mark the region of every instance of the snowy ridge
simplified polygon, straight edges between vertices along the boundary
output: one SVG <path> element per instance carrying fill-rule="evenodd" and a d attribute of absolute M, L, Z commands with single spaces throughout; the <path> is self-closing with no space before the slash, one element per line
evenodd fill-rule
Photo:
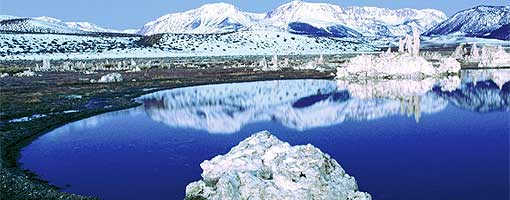
<path fill-rule="evenodd" d="M 345 26 L 365 36 L 401 36 L 410 32 L 414 26 L 420 31 L 423 31 L 446 19 L 446 15 L 440 11 L 431 9 L 416 10 L 416 9 L 392 9 L 372 7 L 341 7 L 336 5 L 323 3 L 309 3 L 301 1 L 294 1 L 283 5 L 269 12 L 266 16 L 264 23 L 278 27 L 285 28 L 291 24 L 297 22 L 305 23 L 318 28 L 329 28 L 337 26 Z"/>
<path fill-rule="evenodd" d="M 217 33 L 232 32 L 240 30 L 252 25 L 254 23 L 261 18 L 262 15 L 253 13 L 246 13 L 239 10 L 239 9 L 232 5 L 224 3 L 214 3 L 212 4 L 206 4 L 196 9 L 180 13 L 168 14 L 146 24 L 138 33 L 145 35 L 150 35 L 160 33 Z"/>
<path fill-rule="evenodd" d="M 232 133 L 238 131 L 244 126 L 251 123 L 266 121 L 276 121 L 290 128 L 298 130 L 304 130 L 337 124 L 351 120 L 370 120 L 405 113 L 413 115 L 419 120 L 420 113 L 431 113 L 440 111 L 446 107 L 447 101 L 432 95 L 421 93 L 408 94 L 423 97 L 415 99 L 408 95 L 404 98 L 386 99 L 375 98 L 369 99 L 352 98 L 351 91 L 338 89 L 335 81 L 291 80 L 288 81 L 273 81 L 202 86 L 163 91 L 143 96 L 137 100 L 144 102 L 144 110 L 153 120 L 177 127 L 188 127 L 207 131 L 211 133 Z M 402 82 L 391 82 L 396 85 L 404 85 Z M 433 89 L 427 85 L 427 89 Z M 383 91 L 385 87 L 380 87 Z"/>
<path fill-rule="evenodd" d="M 118 30 L 108 29 L 104 28 L 92 23 L 88 22 L 65 22 L 59 19 L 51 17 L 45 16 L 30 18 L 16 17 L 17 16 L 0 15 L 0 31 L 8 31 L 30 33 L 53 33 L 76 34 L 85 34 L 88 32 L 117 33 L 126 33 L 133 34 L 138 30 Z"/>
<path fill-rule="evenodd" d="M 0 20 L 0 31 L 16 32 L 29 33 L 56 33 L 77 34 L 81 34 L 86 33 L 79 30 L 55 23 L 51 22 L 44 21 L 36 19 L 26 18 L 9 18 L 11 19 Z"/>
<path fill-rule="evenodd" d="M 471 37 L 485 37 L 506 40 L 510 40 L 510 29 L 508 28 L 510 23 L 510 6 L 479 6 L 461 11 L 452 16 L 443 22 L 431 28 L 431 29 L 424 33 L 424 35 L 429 36 L 447 35 L 449 34 L 470 36 Z"/>
<path fill-rule="evenodd" d="M 125 30 L 121 30 L 107 29 L 95 24 L 88 22 L 65 22 L 59 19 L 54 18 L 46 16 L 41 16 L 43 17 L 38 17 L 32 18 L 38 20 L 45 21 L 51 23 L 57 24 L 68 27 L 72 29 L 74 29 L 87 32 L 95 32 L 116 33 L 132 33 L 130 34 L 136 33 L 137 30 L 130 30 L 132 29 Z"/>
<path fill-rule="evenodd" d="M 325 36 L 344 37 L 375 36 L 401 36 L 411 31 L 413 27 L 423 31 L 446 19 L 446 15 L 440 11 L 429 9 L 418 10 L 414 9 L 391 9 L 371 7 L 341 7 L 337 5 L 322 3 L 309 3 L 301 1 L 292 1 L 264 14 L 243 12 L 234 6 L 226 3 L 208 4 L 196 9 L 180 13 L 174 13 L 163 16 L 156 20 L 146 24 L 139 33 L 146 35 L 161 33 L 222 33 L 248 29 L 253 30 L 273 30 L 289 31 L 293 33 Z"/>

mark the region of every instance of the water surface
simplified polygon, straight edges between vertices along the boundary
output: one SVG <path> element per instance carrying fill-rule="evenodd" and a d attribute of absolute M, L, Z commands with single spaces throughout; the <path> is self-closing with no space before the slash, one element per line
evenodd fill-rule
<path fill-rule="evenodd" d="M 110 199 L 183 199 L 186 184 L 200 179 L 201 170 L 199 165 L 202 161 L 227 152 L 245 138 L 258 131 L 268 130 L 281 139 L 294 145 L 311 143 L 336 159 L 345 170 L 357 179 L 360 190 L 368 192 L 376 199 L 388 200 L 473 199 L 509 199 L 509 175 L 510 83 L 490 79 L 491 71 L 489 77 L 464 73 L 462 79 L 454 78 L 435 80 L 365 81 L 291 80 L 225 84 L 183 88 L 158 92 L 138 98 L 144 105 L 139 107 L 100 115 L 65 125 L 42 136 L 22 150 L 21 164 L 23 168 L 31 170 L 52 184 L 62 187 L 64 191 Z"/>

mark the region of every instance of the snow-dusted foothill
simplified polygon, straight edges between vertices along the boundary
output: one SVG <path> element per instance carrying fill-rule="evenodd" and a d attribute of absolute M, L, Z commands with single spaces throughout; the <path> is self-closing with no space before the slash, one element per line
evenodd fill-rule
<path fill-rule="evenodd" d="M 426 36 L 421 36 L 422 41 L 421 46 L 426 48 L 429 47 L 439 47 L 456 46 L 460 44 L 471 44 L 475 43 L 488 45 L 495 46 L 503 45 L 504 46 L 510 46 L 510 41 L 506 40 L 491 39 L 489 38 L 468 37 L 460 35 L 458 35 L 452 34 L 454 35 Z"/>
<path fill-rule="evenodd" d="M 83 59 L 131 58 L 151 58 L 205 56 L 265 55 L 294 55 L 325 54 L 338 54 L 358 52 L 370 52 L 379 50 L 361 39 L 351 38 L 309 37 L 308 36 L 291 34 L 284 31 L 242 31 L 228 34 L 167 34 L 142 37 L 137 36 L 115 37 L 97 37 L 82 35 L 29 34 L 0 34 L 0 60 L 39 60 L 48 59 L 52 60 Z"/>
<path fill-rule="evenodd" d="M 84 34 L 84 32 L 80 30 L 68 27 L 61 24 L 30 18 L 20 18 L 14 17 L 16 18 L 12 18 L 0 20 L 0 32 L 6 32 L 29 33 L 53 33 L 74 34 Z"/>
<path fill-rule="evenodd" d="M 42 16 L 40 17 L 36 17 L 32 19 L 34 19 L 43 21 L 60 25 L 73 29 L 86 32 L 94 32 L 115 33 L 122 33 L 133 34 L 137 32 L 138 30 L 127 29 L 125 30 L 117 30 L 104 28 L 100 26 L 90 22 L 65 22 L 59 19 L 58 19 L 51 17 L 46 16 Z"/>
<path fill-rule="evenodd" d="M 107 83 L 122 82 L 123 80 L 122 75 L 119 73 L 109 73 L 111 74 L 107 74 L 103 76 L 101 76 L 101 78 L 96 82 L 101 83 Z"/>
<path fill-rule="evenodd" d="M 227 34 L 208 34 L 204 35 L 182 34 L 166 34 L 147 37 L 144 41 L 147 41 L 146 45 L 159 49 L 177 54 L 198 55 L 209 55 L 213 56 L 218 55 L 280 55 L 337 54 L 353 52 L 371 52 L 378 49 L 360 39 L 352 38 L 309 37 L 308 36 L 291 34 L 284 31 L 238 31 L 238 32 Z"/>
<path fill-rule="evenodd" d="M 370 200 L 371 196 L 367 193 L 358 191 L 358 187 L 354 177 L 348 175 L 342 167 L 332 158 L 310 144 L 306 145 L 293 146 L 280 140 L 266 131 L 255 134 L 242 141 L 225 155 L 220 155 L 205 161 L 200 165 L 203 170 L 202 180 L 190 183 L 186 188 L 186 199 L 220 199 L 224 200 L 255 199 L 326 199 L 349 200 Z"/>
<path fill-rule="evenodd" d="M 26 17 L 10 16 L 2 15 L 0 18 L 0 31 L 12 32 L 25 33 L 48 33 L 71 34 L 92 34 L 101 32 L 102 33 L 116 33 L 133 34 L 139 30 L 120 30 L 108 29 L 104 28 L 92 23 L 88 22 L 65 22 L 59 19 L 54 18 L 46 16 L 36 17 Z"/>

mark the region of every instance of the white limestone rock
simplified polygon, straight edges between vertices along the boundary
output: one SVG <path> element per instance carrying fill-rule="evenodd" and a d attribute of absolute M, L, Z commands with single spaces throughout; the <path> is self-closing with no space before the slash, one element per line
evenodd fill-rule
<path fill-rule="evenodd" d="M 341 78 L 349 76 L 378 77 L 391 76 L 409 77 L 418 76 L 431 76 L 435 75 L 436 71 L 432 64 L 428 62 L 422 57 L 416 57 L 406 53 L 402 54 L 396 53 L 383 53 L 379 56 L 373 55 L 361 55 L 350 59 L 346 66 L 337 68 L 337 77 Z"/>
<path fill-rule="evenodd" d="M 32 77 L 38 75 L 34 72 L 29 70 L 25 70 L 25 71 L 14 74 L 14 76 L 21 77 Z"/>
<path fill-rule="evenodd" d="M 232 148 L 229 153 L 205 161 L 200 165 L 203 170 L 202 175 L 203 179 L 189 184 L 186 188 L 186 199 L 212 199 L 216 200 L 261 199 L 291 199 L 295 200 L 306 199 L 371 200 L 369 193 L 359 192 L 355 179 L 347 174 L 336 161 L 328 155 L 311 145 L 290 146 L 288 143 L 281 141 L 266 131 L 262 131 L 251 136 Z"/>
<path fill-rule="evenodd" d="M 481 48 L 481 55 L 476 59 L 472 58 L 471 60 L 479 60 L 479 67 L 506 67 L 510 66 L 510 53 L 508 53 L 501 47 L 497 47 L 497 48 L 485 46 Z"/>
<path fill-rule="evenodd" d="M 103 76 L 97 81 L 100 83 L 105 83 L 122 82 L 123 80 L 122 75 L 119 73 L 111 73 Z"/>
<path fill-rule="evenodd" d="M 437 69 L 437 73 L 440 74 L 444 74 L 459 73 L 461 69 L 461 65 L 460 64 L 456 59 L 452 57 L 448 57 L 441 60 L 441 62 L 438 68 Z"/>

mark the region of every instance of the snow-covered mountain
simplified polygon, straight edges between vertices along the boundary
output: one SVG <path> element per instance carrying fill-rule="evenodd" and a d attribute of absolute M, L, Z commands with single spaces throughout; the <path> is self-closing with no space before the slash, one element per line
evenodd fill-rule
<path fill-rule="evenodd" d="M 453 34 L 474 37 L 484 37 L 497 39 L 510 40 L 510 6 L 482 6 L 484 5 L 461 11 L 452 16 L 443 22 L 431 28 L 431 29 L 423 34 L 427 36 L 433 36 Z"/>
<path fill-rule="evenodd" d="M 423 31 L 446 19 L 446 15 L 440 11 L 429 9 L 420 10 L 412 9 L 392 9 L 372 7 L 341 7 L 337 5 L 322 3 L 309 3 L 301 1 L 294 1 L 283 5 L 267 13 L 264 23 L 283 28 L 287 28 L 290 32 L 306 32 L 306 29 L 300 29 L 305 24 L 309 26 L 330 32 L 334 37 L 337 33 L 337 30 L 341 30 L 349 35 L 355 36 L 358 33 L 367 36 L 401 36 L 410 32 L 414 26 L 420 31 Z"/>
<path fill-rule="evenodd" d="M 196 9 L 181 13 L 168 14 L 146 24 L 139 33 L 146 35 L 161 33 L 220 33 L 236 31 L 246 29 L 251 30 L 255 29 L 288 31 L 292 33 L 312 35 L 341 37 L 374 36 L 401 36 L 411 31 L 413 26 L 422 32 L 446 19 L 446 15 L 440 11 L 429 9 L 420 10 L 412 9 L 391 9 L 371 7 L 341 7 L 337 5 L 322 3 L 309 3 L 301 1 L 293 1 L 282 5 L 264 14 L 260 14 L 244 12 L 232 5 L 224 3 L 208 4 Z"/>
<path fill-rule="evenodd" d="M 144 26 L 139 32 L 140 34 L 149 35 L 160 33 L 218 33 L 238 31 L 239 30 L 250 26 L 262 18 L 264 14 L 259 14 L 243 12 L 234 6 L 226 3 L 214 3 L 204 5 L 196 9 L 180 13 L 174 13 L 165 15 L 144 25 Z"/>

